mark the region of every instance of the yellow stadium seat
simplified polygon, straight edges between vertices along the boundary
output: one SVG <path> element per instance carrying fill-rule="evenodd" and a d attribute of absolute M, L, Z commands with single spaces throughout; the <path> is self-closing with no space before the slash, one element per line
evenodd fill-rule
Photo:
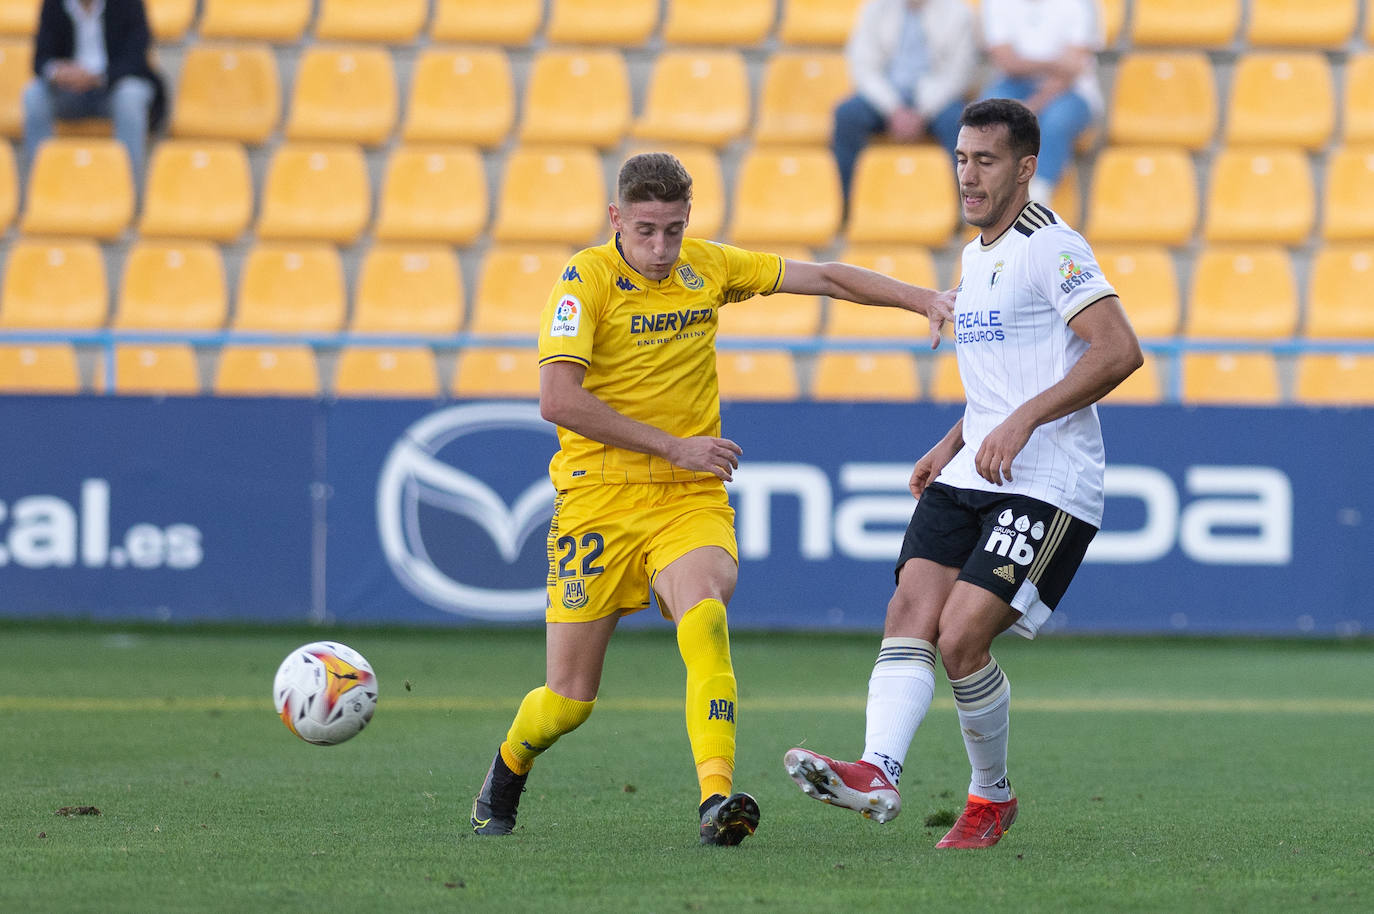
<path fill-rule="evenodd" d="M 782 293 L 778 295 L 757 295 L 742 301 L 728 303 L 721 308 L 717 333 L 719 339 L 803 339 L 816 336 L 821 330 L 822 300 L 818 297 Z"/>
<path fill-rule="evenodd" d="M 494 347 L 470 345 L 459 352 L 451 389 L 454 395 L 463 398 L 504 397 L 535 398 L 539 396 L 540 382 L 537 350 L 532 345 L 528 347 Z"/>
<path fill-rule="evenodd" d="M 1111 48 L 1115 47 L 1124 29 L 1126 14 L 1126 0 L 1097 0 L 1098 12 L 1103 28 L 1104 48 Z"/>
<path fill-rule="evenodd" d="M 1345 46 L 1355 29 L 1359 5 L 1356 0 L 1250 0 L 1248 22 L 1245 34 L 1245 41 L 1252 46 L 1307 46 L 1327 48 Z"/>
<path fill-rule="evenodd" d="M 1343 147 L 1334 151 L 1327 159 L 1322 204 L 1323 219 L 1322 236 L 1328 240 L 1374 240 L 1374 145 L 1356 148 Z"/>
<path fill-rule="evenodd" d="M 264 40 L 282 44 L 293 44 L 299 42 L 313 10 L 313 0 L 203 0 L 199 31 L 203 38 L 227 38 Z"/>
<path fill-rule="evenodd" d="M 545 31 L 545 38 L 551 43 L 574 44 L 607 44 L 625 47 L 639 46 L 645 43 L 658 24 L 659 0 L 549 0 L 549 18 Z"/>
<path fill-rule="evenodd" d="M 27 202 L 21 221 L 21 229 L 28 234 L 92 236 L 103 239 L 116 239 L 128 227 L 134 211 L 134 192 L 128 156 L 122 144 L 112 139 L 58 138 L 46 141 L 39 149 L 29 177 Z"/>
<path fill-rule="evenodd" d="M 526 82 L 519 136 L 525 143 L 585 144 L 604 149 L 618 144 L 628 129 L 631 117 L 631 99 L 629 73 L 623 55 L 615 49 L 545 49 L 535 53 Z"/>
<path fill-rule="evenodd" d="M 33 78 L 32 65 L 32 40 L 7 38 L 0 40 L 0 135 L 15 139 L 21 138 L 23 134 L 22 96 L 25 86 Z"/>
<path fill-rule="evenodd" d="M 1164 247 L 1153 245 L 1102 245 L 1096 247 L 1095 252 L 1105 278 L 1115 289 L 1137 335 L 1148 338 L 1173 336 L 1178 331 L 1181 312 L 1178 278 L 1173 257 Z"/>
<path fill-rule="evenodd" d="M 215 395 L 259 397 L 273 396 L 290 397 L 313 397 L 320 393 L 319 369 L 314 351 L 308 345 L 277 345 L 267 346 L 231 344 L 223 347 L 219 356 L 212 384 Z"/>
<path fill-rule="evenodd" d="M 1374 287 L 1374 241 L 1356 245 L 1327 245 L 1316 253 L 1309 270 L 1305 335 L 1314 338 L 1374 339 L 1374 309 L 1369 306 L 1370 289 Z"/>
<path fill-rule="evenodd" d="M 1218 122 L 1218 104 L 1213 70 L 1205 53 L 1198 51 L 1170 51 L 1157 53 L 1141 52 L 1124 54 L 1119 62 L 1108 108 L 1109 140 L 1115 145 L 1148 144 L 1176 145 L 1198 151 L 1213 142 Z"/>
<path fill-rule="evenodd" d="M 145 9 L 153 37 L 157 42 L 164 43 L 178 42 L 183 39 L 195 17 L 196 9 L 196 0 L 146 0 Z"/>
<path fill-rule="evenodd" d="M 366 161 L 360 147 L 347 144 L 282 143 L 272 154 L 262 194 L 257 228 L 258 236 L 264 239 L 308 239 L 350 244 L 359 238 L 370 219 L 371 195 Z"/>
<path fill-rule="evenodd" d="M 714 240 L 721 237 L 726 209 L 725 182 L 719 156 L 713 148 L 707 146 L 679 144 L 636 144 L 627 151 L 626 158 L 638 153 L 653 152 L 667 152 L 677 157 L 692 177 L 692 199 L 687 236 Z"/>
<path fill-rule="evenodd" d="M 958 223 L 958 200 L 952 160 L 945 149 L 932 145 L 878 144 L 865 148 L 857 163 L 851 196 L 847 238 L 852 243 L 903 243 L 939 246 L 949 241 Z"/>
<path fill-rule="evenodd" d="M 358 45 L 343 47 L 310 46 L 302 54 L 293 83 L 291 106 L 285 130 L 287 138 L 292 140 L 357 142 L 369 146 L 377 146 L 387 141 L 397 122 L 397 87 L 391 53 L 384 47 Z"/>
<path fill-rule="evenodd" d="M 1223 149 L 1213 160 L 1208 186 L 1203 235 L 1207 241 L 1272 242 L 1297 245 L 1307 240 L 1315 221 L 1315 192 L 1312 173 L 1305 154 L 1295 147 L 1241 147 Z"/>
<path fill-rule="evenodd" d="M 505 0 L 497 4 L 488 0 L 435 0 L 431 36 L 435 41 L 488 43 L 513 47 L 523 47 L 530 44 L 543 19 L 545 0 Z"/>
<path fill-rule="evenodd" d="M 160 344 L 119 344 L 114 347 L 114 393 L 128 395 L 175 396 L 192 396 L 200 394 L 202 388 L 197 357 L 193 346 L 183 343 Z M 95 362 L 92 388 L 102 393 L 107 391 L 104 354 L 100 353 Z"/>
<path fill-rule="evenodd" d="M 534 338 L 538 331 L 539 316 L 572 253 L 566 245 L 505 245 L 497 244 L 488 249 L 481 265 L 469 329 L 473 334 L 516 335 Z"/>
<path fill-rule="evenodd" d="M 841 46 L 845 44 L 854 25 L 862 0 L 782 0 L 778 38 L 782 45 Z"/>
<path fill-rule="evenodd" d="M 916 363 L 911 353 L 902 351 L 823 351 L 817 355 L 813 368 L 810 397 L 817 400 L 860 401 L 911 401 L 920 398 L 920 386 Z"/>
<path fill-rule="evenodd" d="M 480 154 L 474 146 L 452 147 L 408 146 L 394 149 L 388 157 L 374 233 L 380 240 L 439 241 L 465 246 L 478 238 L 487 223 L 489 206 L 486 174 Z"/>
<path fill-rule="evenodd" d="M 451 249 L 443 245 L 395 245 L 379 244 L 368 251 L 361 264 L 350 328 L 354 333 L 407 334 L 434 336 L 455 334 L 461 326 L 464 314 L 464 298 L 461 265 Z"/>
<path fill-rule="evenodd" d="M 172 134 L 179 137 L 226 139 L 257 145 L 265 143 L 275 130 L 281 116 L 281 92 L 276 58 L 270 46 L 260 43 L 196 44 L 186 50 L 171 122 Z"/>
<path fill-rule="evenodd" d="M 1184 352 L 1182 356 L 1182 380 L 1181 401 L 1187 404 L 1236 405 L 1273 405 L 1281 401 L 1281 391 L 1278 371 L 1275 357 L 1267 352 Z"/>
<path fill-rule="evenodd" d="M 402 135 L 407 142 L 421 141 L 474 144 L 484 148 L 499 146 L 509 134 L 515 119 L 515 100 L 511 68 L 506 52 L 500 48 L 428 49 L 422 52 L 414 64 L 407 113 Z M 453 104 L 456 98 L 464 99 L 462 104 Z"/>
<path fill-rule="evenodd" d="M 427 347 L 385 348 L 358 346 L 345 346 L 339 352 L 333 389 L 338 397 L 376 397 L 433 398 L 439 395 L 440 387 L 436 360 L 433 351 Z"/>
<path fill-rule="evenodd" d="M 224 327 L 228 312 L 228 297 L 224 265 L 218 247 L 205 241 L 140 241 L 127 254 L 120 283 L 113 326 L 117 329 L 173 332 L 214 331 Z"/>
<path fill-rule="evenodd" d="M 13 148 L 7 143 L 0 143 L 0 233 L 4 232 L 14 221 L 18 206 L 18 177 Z"/>
<path fill-rule="evenodd" d="M 1322 52 L 1252 52 L 1241 55 L 1233 71 L 1227 108 L 1228 116 L 1223 139 L 1229 144 L 1251 143 L 1295 145 L 1314 151 L 1324 147 L 1332 134 L 1335 120 L 1334 86 L 1330 66 Z"/>
<path fill-rule="evenodd" d="M 857 338 L 899 340 L 925 344 L 930 326 L 923 316 L 898 308 L 874 307 L 832 298 L 827 305 L 824 335 L 834 339 Z M 889 246 L 865 245 L 848 247 L 835 258 L 840 261 L 876 271 L 914 285 L 935 289 L 937 283 L 933 256 L 928 249 L 917 246 Z"/>
<path fill-rule="evenodd" d="M 1374 355 L 1364 354 L 1302 353 L 1298 356 L 1293 398 L 1300 403 L 1323 405 L 1374 406 Z"/>
<path fill-rule="evenodd" d="M 1346 63 L 1342 110 L 1343 138 L 1348 143 L 1374 143 L 1374 53 L 1351 54 Z M 1374 24 L 1374 14 L 1368 17 Z"/>
<path fill-rule="evenodd" d="M 775 18 L 775 0 L 668 0 L 666 19 L 662 32 L 663 41 L 669 44 L 744 46 L 756 45 L 762 42 L 772 30 Z"/>
<path fill-rule="evenodd" d="M 1196 261 L 1189 291 L 1184 333 L 1189 337 L 1219 339 L 1273 339 L 1292 337 L 1297 329 L 1299 310 L 1296 282 L 1290 255 L 1279 246 L 1220 246 L 1204 249 Z"/>
<path fill-rule="evenodd" d="M 1069 162 L 1052 193 L 1050 207 L 1062 220 L 1075 227 L 1081 227 L 1083 223 L 1083 205 L 1081 181 L 1076 164 Z"/>
<path fill-rule="evenodd" d="M 500 185 L 496 220 L 491 234 L 495 240 L 505 242 L 558 242 L 585 244 L 608 232 L 606 206 L 609 199 L 600 156 L 592 147 L 570 147 L 554 149 L 519 147 L 507 153 Z"/>
<path fill-rule="evenodd" d="M 0 394 L 75 394 L 80 392 L 81 386 L 79 369 L 75 348 L 67 343 L 45 344 L 0 344 Z"/>
<path fill-rule="evenodd" d="M 41 4 L 41 0 L 0 0 L 0 34 L 30 37 L 35 33 Z"/>
<path fill-rule="evenodd" d="M 260 244 L 249 252 L 240 272 L 233 327 L 237 331 L 267 333 L 333 333 L 343 328 L 346 308 L 343 268 L 338 252 L 327 244 Z"/>
<path fill-rule="evenodd" d="M 717 352 L 717 370 L 720 400 L 725 401 L 787 401 L 800 399 L 801 391 L 794 358 L 788 350 L 756 349 L 744 350 L 726 349 Z"/>
<path fill-rule="evenodd" d="M 949 354 L 937 356 L 934 360 L 933 376 L 930 388 L 930 398 L 936 402 L 953 403 L 965 403 L 965 395 L 956 359 L 952 346 L 945 350 L 948 343 L 943 343 L 940 348 Z"/>
<path fill-rule="evenodd" d="M 229 141 L 168 140 L 157 145 L 153 151 L 139 232 L 146 237 L 189 237 L 231 242 L 239 238 L 251 221 L 254 194 L 248 157 L 240 144 Z"/>
<path fill-rule="evenodd" d="M 320 0 L 314 32 L 316 39 L 346 41 L 373 41 L 394 44 L 407 44 L 415 41 L 428 16 L 429 0 L 389 0 L 385 4 L 373 0 Z"/>
<path fill-rule="evenodd" d="M 1143 365 L 1105 396 L 1100 402 L 1117 405 L 1151 405 L 1165 402 L 1165 388 L 1160 373 L 1158 361 L 1152 353 L 1145 353 Z"/>
<path fill-rule="evenodd" d="M 769 147 L 754 147 L 745 153 L 739 165 L 731 208 L 729 236 L 733 243 L 745 246 L 776 243 L 828 246 L 840 228 L 842 205 L 838 174 L 830 151 L 821 147 Z"/>
<path fill-rule="evenodd" d="M 1133 0 L 1130 42 L 1137 47 L 1154 46 L 1218 47 L 1229 45 L 1236 36 L 1241 20 L 1241 0 L 1211 0 L 1202 4 L 1194 0 Z"/>
<path fill-rule="evenodd" d="M 1086 234 L 1095 243 L 1125 241 L 1180 245 L 1191 238 L 1198 219 L 1197 179 L 1191 158 L 1183 147 L 1107 147 L 1096 158 L 1088 199 Z"/>
<path fill-rule="evenodd" d="M 107 316 L 109 295 L 105 268 L 99 245 L 89 240 L 63 240 L 19 239 L 10 244 L 0 297 L 0 328 L 36 330 L 45 329 L 93 329 L 104 325 Z"/>
<path fill-rule="evenodd" d="M 637 138 L 684 143 L 694 143 L 720 147 L 743 136 L 749 126 L 751 116 L 749 78 L 743 56 L 735 50 L 666 50 L 657 55 L 652 66 L 642 115 L 631 130 Z"/>
<path fill-rule="evenodd" d="M 823 144 L 828 142 L 833 128 L 834 108 L 852 92 L 848 67 L 842 54 L 837 51 L 816 50 L 812 51 L 780 51 L 770 56 L 765 64 L 754 132 L 755 142 L 786 144 Z"/>

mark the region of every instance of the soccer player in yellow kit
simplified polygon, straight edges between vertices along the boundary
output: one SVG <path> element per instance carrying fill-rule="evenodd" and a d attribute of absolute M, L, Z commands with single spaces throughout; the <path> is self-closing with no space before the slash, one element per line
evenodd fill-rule
<path fill-rule="evenodd" d="M 596 702 L 607 645 L 620 616 L 647 608 L 652 590 L 665 617 L 676 625 L 678 646 L 686 669 L 686 724 L 702 794 L 698 812 L 701 844 L 736 845 L 758 827 L 759 809 L 751 795 L 733 790 L 737 696 L 725 614 L 738 577 L 733 515 L 725 490 L 743 450 L 722 435 L 714 347 L 720 307 L 756 295 L 790 291 L 910 310 L 930 317 L 934 344 L 953 297 L 846 264 L 801 262 L 685 237 L 690 211 L 692 179 L 675 156 L 648 152 L 626 160 L 619 175 L 617 200 L 608 207 L 613 239 L 573 255 L 541 315 L 539 339 L 541 413 L 557 426 L 560 446 L 549 467 L 557 495 L 548 540 L 546 683 L 526 694 L 474 802 L 470 821 L 477 835 L 510 834 L 527 776 L 538 756 L 588 718 Z"/>

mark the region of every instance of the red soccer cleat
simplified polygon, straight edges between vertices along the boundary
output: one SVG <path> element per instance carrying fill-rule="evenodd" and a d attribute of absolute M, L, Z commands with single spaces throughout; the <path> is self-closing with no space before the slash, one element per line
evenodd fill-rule
<path fill-rule="evenodd" d="M 789 775 L 805 793 L 825 803 L 851 809 L 879 823 L 890 821 L 900 813 L 901 801 L 898 791 L 881 769 L 867 762 L 843 762 L 799 748 L 794 748 L 785 753 L 784 766 Z"/>
<path fill-rule="evenodd" d="M 995 802 L 970 795 L 964 811 L 951 829 L 937 844 L 936 848 L 985 848 L 996 844 L 1011 827 L 1017 816 L 1017 800 L 1013 792 L 1011 799 L 1005 802 Z"/>

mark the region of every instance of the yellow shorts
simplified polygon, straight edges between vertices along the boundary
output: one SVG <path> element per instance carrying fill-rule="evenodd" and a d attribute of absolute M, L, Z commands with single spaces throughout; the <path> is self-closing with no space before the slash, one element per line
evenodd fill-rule
<path fill-rule="evenodd" d="M 733 513 L 722 482 L 712 479 L 678 483 L 581 486 L 563 490 L 557 496 L 547 544 L 549 560 L 547 622 L 591 621 L 617 613 L 629 614 L 649 607 L 653 581 L 661 570 L 690 551 L 703 546 L 720 546 L 738 562 Z"/>

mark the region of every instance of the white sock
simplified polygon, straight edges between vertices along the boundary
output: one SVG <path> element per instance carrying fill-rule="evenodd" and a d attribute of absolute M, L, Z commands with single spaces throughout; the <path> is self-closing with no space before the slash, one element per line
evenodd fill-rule
<path fill-rule="evenodd" d="M 998 802 L 1008 801 L 1012 795 L 1007 775 L 1010 687 L 1009 682 L 994 659 L 982 669 L 968 677 L 951 681 L 962 732 L 972 772 L 969 790 L 970 795 Z"/>
<path fill-rule="evenodd" d="M 930 642 L 914 638 L 884 638 L 870 679 L 867 706 L 865 744 L 862 760 L 883 769 L 894 786 L 898 784 L 910 744 L 932 701 L 935 683 L 935 648 Z"/>

